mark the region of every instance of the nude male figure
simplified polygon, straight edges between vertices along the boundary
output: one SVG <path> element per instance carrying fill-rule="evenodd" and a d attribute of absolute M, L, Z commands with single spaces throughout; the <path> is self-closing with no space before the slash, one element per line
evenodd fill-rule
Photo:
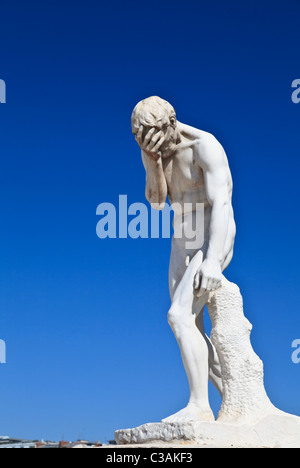
<path fill-rule="evenodd" d="M 177 121 L 175 111 L 169 103 L 157 97 L 151 97 L 139 103 L 133 111 L 132 120 L 133 132 L 142 151 L 142 158 L 146 173 L 146 197 L 154 209 L 163 210 L 168 195 L 171 205 L 180 204 L 182 212 L 179 216 L 174 209 L 174 223 L 192 223 L 197 213 L 197 204 L 204 204 L 204 245 L 199 249 L 188 249 L 187 244 L 191 239 L 173 237 L 169 279 L 172 304 L 168 314 L 168 321 L 174 333 L 179 345 L 190 388 L 190 398 L 187 407 L 162 421 L 175 422 L 183 420 L 215 420 L 208 399 L 208 378 L 222 395 L 221 372 L 216 351 L 205 333 L 203 321 L 204 308 L 212 292 L 221 286 L 222 273 L 231 262 L 236 231 L 232 206 L 232 179 L 225 151 L 218 141 L 210 134 L 183 124 Z"/>

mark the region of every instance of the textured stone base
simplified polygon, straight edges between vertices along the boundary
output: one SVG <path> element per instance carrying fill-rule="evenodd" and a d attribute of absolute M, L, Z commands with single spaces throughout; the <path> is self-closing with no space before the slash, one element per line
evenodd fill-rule
<path fill-rule="evenodd" d="M 230 423 L 214 422 L 203 422 L 163 423 L 156 423 L 146 424 L 137 428 L 117 431 L 115 435 L 116 443 L 122 445 L 133 444 L 168 443 L 171 445 L 189 443 L 201 447 L 250 447 L 283 448 L 300 448 L 300 418 L 279 411 L 275 414 L 271 414 L 263 419 L 258 423 L 254 425 L 238 425 Z"/>

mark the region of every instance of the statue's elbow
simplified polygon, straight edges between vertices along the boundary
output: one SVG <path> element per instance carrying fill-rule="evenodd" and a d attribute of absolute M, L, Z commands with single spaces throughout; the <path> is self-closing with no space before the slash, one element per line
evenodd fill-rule
<path fill-rule="evenodd" d="M 152 208 L 158 211 L 162 211 L 165 208 L 166 202 L 158 203 L 160 202 L 150 202 Z"/>
<path fill-rule="evenodd" d="M 152 190 L 147 190 L 146 193 L 146 197 L 152 208 L 159 211 L 163 210 L 165 208 L 167 195 L 165 196 L 164 196 L 161 194 L 157 194 L 157 192 L 153 192 Z"/>

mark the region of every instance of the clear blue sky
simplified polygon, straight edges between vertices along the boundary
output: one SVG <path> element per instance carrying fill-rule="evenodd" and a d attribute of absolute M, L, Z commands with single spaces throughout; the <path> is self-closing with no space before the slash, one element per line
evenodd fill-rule
<path fill-rule="evenodd" d="M 300 107 L 291 102 L 291 82 L 300 77 L 299 50 L 299 1 L 241 1 L 109 1 L 4 1 L 1 6 L 0 53 L 0 78 L 7 82 L 7 105 L 0 105 L 0 192 L 0 337 L 7 343 L 7 365 L 0 365 L 0 434 L 31 438 L 74 439 L 81 437 L 105 440 L 113 437 L 114 430 L 159 420 L 179 409 L 187 402 L 188 388 L 177 345 L 166 319 L 169 302 L 167 279 L 170 245 L 169 240 L 100 240 L 96 235 L 96 207 L 103 202 L 117 203 L 119 194 L 127 194 L 129 203 L 144 201 L 144 173 L 138 148 L 131 134 L 130 117 L 132 109 L 140 99 L 156 94 L 170 101 L 176 109 L 179 120 L 215 134 L 227 151 L 234 180 L 234 201 L 238 230 L 234 260 L 228 271 L 228 278 L 239 284 L 244 296 L 246 316 L 254 323 L 252 343 L 265 364 L 266 386 L 273 403 L 286 411 L 300 415 L 300 367 L 291 362 L 291 342 L 300 337 L 299 240 Z M 221 401 L 213 390 L 210 401 L 216 412 Z"/>

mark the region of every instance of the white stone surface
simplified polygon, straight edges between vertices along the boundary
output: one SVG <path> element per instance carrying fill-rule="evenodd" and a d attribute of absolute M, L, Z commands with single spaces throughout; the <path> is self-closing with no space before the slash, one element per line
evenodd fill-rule
<path fill-rule="evenodd" d="M 243 423 L 255 423 L 267 415 L 272 414 L 275 410 L 266 393 L 264 385 L 264 376 L 263 363 L 253 350 L 250 339 L 252 324 L 244 317 L 243 300 L 239 288 L 234 284 L 229 282 L 223 276 L 222 287 L 212 295 L 207 305 L 212 324 L 211 340 L 215 347 L 220 360 L 223 388 L 223 397 L 221 410 L 217 421 Z"/>
<path fill-rule="evenodd" d="M 228 423 L 199 421 L 174 423 L 150 423 L 134 429 L 122 430 L 116 432 L 115 436 L 117 443 L 125 445 L 130 444 L 160 444 L 162 440 L 170 446 L 185 446 L 190 443 L 193 447 L 236 448 L 248 447 L 267 448 L 300 448 L 300 418 L 279 413 L 267 416 L 258 423 L 253 425 L 246 424 L 240 425 Z"/>

